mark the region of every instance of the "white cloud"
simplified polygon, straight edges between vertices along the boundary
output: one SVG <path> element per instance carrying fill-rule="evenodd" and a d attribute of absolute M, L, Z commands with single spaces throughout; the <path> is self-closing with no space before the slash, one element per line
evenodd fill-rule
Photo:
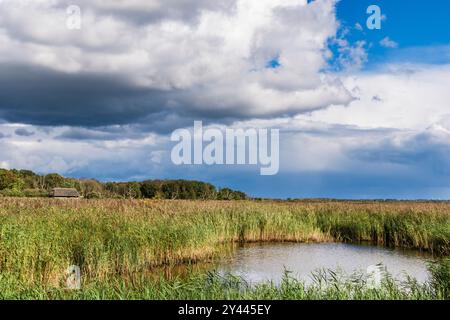
<path fill-rule="evenodd" d="M 286 131 L 282 159 L 286 159 L 282 168 L 297 172 L 312 172 L 316 171 L 329 172 L 353 172 L 382 174 L 388 172 L 394 175 L 409 174 L 441 173 L 450 174 L 447 155 L 450 150 L 450 110 L 448 104 L 450 96 L 447 86 L 450 81 L 450 66 L 392 66 L 376 73 L 359 73 L 348 77 L 344 82 L 357 99 L 348 106 L 336 105 L 324 110 L 315 111 L 308 115 L 300 115 L 279 124 Z"/>
<path fill-rule="evenodd" d="M 327 65 L 327 40 L 335 36 L 338 26 L 335 15 L 335 0 L 322 0 L 307 4 L 307 0 L 248 0 L 222 1 L 217 5 L 210 5 L 208 1 L 196 2 L 195 10 L 189 6 L 195 1 L 168 3 L 162 1 L 134 1 L 125 7 L 125 2 L 111 1 L 82 1 L 83 14 L 81 31 L 65 29 L 65 1 L 50 1 L 30 2 L 24 7 L 13 1 L 0 2 L 0 18 L 3 22 L 0 28 L 0 62 L 5 64 L 30 64 L 68 73 L 101 73 L 124 79 L 141 88 L 166 91 L 173 106 L 205 112 L 205 110 L 239 116 L 245 115 L 259 117 L 288 113 L 296 113 L 325 107 L 330 103 L 345 104 L 351 101 L 351 96 L 337 79 L 322 71 Z M 158 13 L 158 20 L 136 22 L 110 13 L 128 14 L 130 12 L 149 11 Z M 173 11 L 196 11 L 196 23 L 188 19 L 175 19 Z M 351 48 L 349 54 L 359 64 L 363 62 L 360 47 Z M 276 69 L 267 69 L 266 65 L 273 57 L 278 57 L 281 67 Z"/>
<path fill-rule="evenodd" d="M 83 9 L 83 27 L 81 31 L 65 30 L 65 1 L 28 1 L 25 7 L 14 1 L 0 1 L 0 62 L 4 65 L 29 65 L 42 67 L 66 74 L 101 74 L 122 80 L 141 90 L 159 90 L 165 94 L 160 103 L 169 116 L 151 123 L 154 114 L 140 116 L 150 122 L 103 128 L 75 128 L 55 126 L 50 131 L 40 127 L 11 124 L 1 124 L 0 166 L 32 169 L 39 172 L 58 171 L 65 174 L 88 172 L 105 177 L 148 177 L 156 172 L 168 172 L 173 168 L 166 157 L 170 148 L 167 135 L 146 135 L 140 126 L 146 125 L 152 130 L 158 125 L 169 127 L 178 125 L 180 119 L 209 116 L 222 126 L 228 118 L 239 121 L 234 126 L 254 126 L 277 127 L 281 129 L 281 172 L 374 172 L 383 171 L 408 173 L 413 165 L 404 160 L 410 156 L 411 161 L 431 152 L 434 157 L 445 160 L 444 152 L 449 144 L 450 121 L 449 100 L 450 66 L 410 65 L 397 64 L 369 72 L 359 71 L 368 59 L 366 42 L 349 43 L 343 36 L 334 40 L 339 48 L 338 62 L 346 73 L 332 74 L 324 71 L 331 53 L 327 46 L 329 39 L 335 37 L 340 24 L 336 17 L 335 0 L 317 0 L 307 5 L 307 0 L 255 0 L 221 1 L 216 5 L 209 1 L 130 1 L 86 1 L 79 2 Z M 121 111 L 147 107 L 118 103 L 115 107 Z M 36 133 L 30 137 L 13 135 L 19 128 Z M 394 41 L 387 37 L 379 43 L 386 47 L 398 47 Z M 51 106 L 49 116 L 64 114 L 66 110 Z M 266 68 L 267 62 L 276 58 L 280 67 Z M 419 165 L 428 165 L 424 159 Z"/>
<path fill-rule="evenodd" d="M 392 65 L 376 72 L 358 73 L 343 80 L 347 88 L 357 99 L 347 106 L 335 105 L 325 110 L 315 112 L 311 115 L 311 119 L 328 123 L 336 123 L 357 126 L 364 128 L 395 128 L 405 130 L 423 130 L 437 122 L 444 116 L 450 113 L 448 102 L 450 98 L 450 92 L 447 85 L 450 81 L 450 65 L 443 66 L 399 65 Z"/>
<path fill-rule="evenodd" d="M 12 168 L 27 169 L 44 173 L 55 172 L 68 175 L 79 172 L 88 172 L 94 164 L 101 163 L 100 168 L 94 167 L 98 174 L 104 176 L 110 174 L 112 178 L 123 173 L 128 170 L 132 172 L 151 172 L 154 168 L 154 162 L 161 161 L 163 155 L 161 152 L 168 141 L 167 137 L 150 134 L 141 134 L 132 139 L 126 136 L 122 137 L 118 136 L 110 140 L 104 140 L 104 136 L 99 136 L 99 131 L 84 129 L 80 133 L 86 135 L 87 140 L 68 140 L 60 138 L 63 133 L 74 129 L 66 127 L 55 128 L 49 131 L 39 127 L 16 125 L 0 125 L 0 130 L 8 134 L 11 138 L 0 140 L 0 168 Z M 31 137 L 13 135 L 15 128 L 22 128 L 36 131 L 35 135 Z M 118 163 L 123 171 L 115 172 L 111 167 Z M 76 130 L 74 134 L 81 134 Z"/>
<path fill-rule="evenodd" d="M 396 48 L 398 47 L 398 43 L 392 40 L 389 37 L 385 37 L 380 41 L 380 45 L 386 48 Z"/>
<path fill-rule="evenodd" d="M 368 60 L 368 56 L 366 48 L 367 43 L 364 41 L 358 41 L 353 44 L 347 43 L 349 42 L 344 41 L 338 50 L 340 55 L 337 60 L 338 63 L 343 70 L 349 72 L 354 72 L 360 70 Z"/>
<path fill-rule="evenodd" d="M 235 128 L 256 127 L 280 128 L 281 132 L 280 173 L 318 173 L 325 172 L 346 173 L 402 175 L 407 176 L 419 171 L 446 170 L 447 153 L 450 149 L 450 113 L 448 107 L 450 96 L 446 83 L 450 83 L 450 66 L 410 66 L 392 65 L 376 72 L 361 72 L 350 75 L 343 75 L 343 84 L 357 99 L 347 106 L 334 105 L 327 109 L 290 117 L 242 121 L 232 124 Z M 37 133 L 32 138 L 15 136 L 0 140 L 0 146 L 4 151 L 0 157 L 0 162 L 11 167 L 28 168 L 38 171 L 55 171 L 57 167 L 63 173 L 88 172 L 93 166 L 102 177 L 124 176 L 132 173 L 134 177 L 144 178 L 156 173 L 165 174 L 174 170 L 167 156 L 171 147 L 167 136 L 133 133 L 131 128 L 122 129 L 127 133 L 121 138 L 120 131 L 93 129 L 54 128 L 50 133 L 35 127 L 16 126 L 4 124 L 0 129 L 5 135 L 10 135 L 19 127 Z M 64 133 L 73 140 L 60 140 Z M 183 168 L 185 174 L 196 168 Z M 219 118 L 216 126 L 223 127 Z"/>

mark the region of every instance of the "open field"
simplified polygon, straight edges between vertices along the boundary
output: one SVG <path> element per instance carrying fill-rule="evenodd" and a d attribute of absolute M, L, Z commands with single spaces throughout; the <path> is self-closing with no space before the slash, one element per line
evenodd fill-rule
<path fill-rule="evenodd" d="M 5 298 L 62 298 L 68 293 L 60 290 L 66 268 L 73 264 L 81 266 L 84 290 L 78 293 L 70 293 L 70 297 L 96 298 L 209 298 L 240 297 L 245 298 L 286 298 L 283 289 L 268 285 L 246 290 L 220 286 L 221 291 L 209 292 L 204 283 L 215 283 L 217 279 L 199 275 L 187 280 L 162 280 L 155 284 L 136 275 L 164 265 L 208 260 L 218 256 L 222 252 L 221 244 L 235 242 L 274 241 L 317 242 L 327 241 L 370 242 L 374 244 L 427 250 L 439 256 L 448 255 L 450 251 L 450 203 L 416 202 L 313 202 L 201 201 L 105 200 L 75 200 L 0 198 L 0 290 Z M 413 293 L 423 298 L 438 298 L 423 287 L 416 290 L 409 288 L 407 294 L 387 285 L 393 292 L 380 294 L 378 298 L 404 298 Z M 291 298 L 318 298 L 320 290 L 306 289 L 293 280 L 286 283 L 293 289 Z M 342 298 L 376 298 L 373 293 L 356 288 L 342 294 Z M 440 272 L 449 284 L 447 264 Z M 340 283 L 344 288 L 350 284 Z"/>

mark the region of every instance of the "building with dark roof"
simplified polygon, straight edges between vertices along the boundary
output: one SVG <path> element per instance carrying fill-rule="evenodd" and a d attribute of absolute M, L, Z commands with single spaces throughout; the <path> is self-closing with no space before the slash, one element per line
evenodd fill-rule
<path fill-rule="evenodd" d="M 72 188 L 53 188 L 50 194 L 51 197 L 56 198 L 78 198 L 81 196 L 80 195 L 76 189 Z"/>

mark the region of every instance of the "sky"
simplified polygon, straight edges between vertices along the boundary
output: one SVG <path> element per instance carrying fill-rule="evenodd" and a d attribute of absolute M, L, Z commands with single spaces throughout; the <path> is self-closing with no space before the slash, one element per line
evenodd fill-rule
<path fill-rule="evenodd" d="M 450 5 L 449 1 L 363 0 L 152 0 L 115 1 L 111 0 L 0 0 L 0 167 L 32 170 L 42 174 L 54 172 L 77 178 L 90 177 L 105 181 L 160 179 L 193 179 L 242 190 L 255 197 L 283 198 L 406 199 L 450 199 Z M 206 128 L 272 128 L 280 131 L 280 167 L 277 175 L 262 176 L 257 165 L 174 165 L 170 155 L 174 144 L 170 138 L 174 130 L 193 127 L 195 121 L 202 121 Z M 376 4 L 381 10 L 381 30 L 369 30 L 367 7 Z M 67 9 L 72 5 L 80 9 L 80 28 L 67 27 L 75 12 Z"/>

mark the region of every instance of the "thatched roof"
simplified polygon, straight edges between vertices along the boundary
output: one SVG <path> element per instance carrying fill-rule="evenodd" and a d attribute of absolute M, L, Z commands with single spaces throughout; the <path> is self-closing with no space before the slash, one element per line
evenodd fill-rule
<path fill-rule="evenodd" d="M 51 193 L 51 196 L 54 197 L 74 198 L 76 198 L 80 197 L 80 196 L 77 190 L 73 188 L 54 188 Z"/>

